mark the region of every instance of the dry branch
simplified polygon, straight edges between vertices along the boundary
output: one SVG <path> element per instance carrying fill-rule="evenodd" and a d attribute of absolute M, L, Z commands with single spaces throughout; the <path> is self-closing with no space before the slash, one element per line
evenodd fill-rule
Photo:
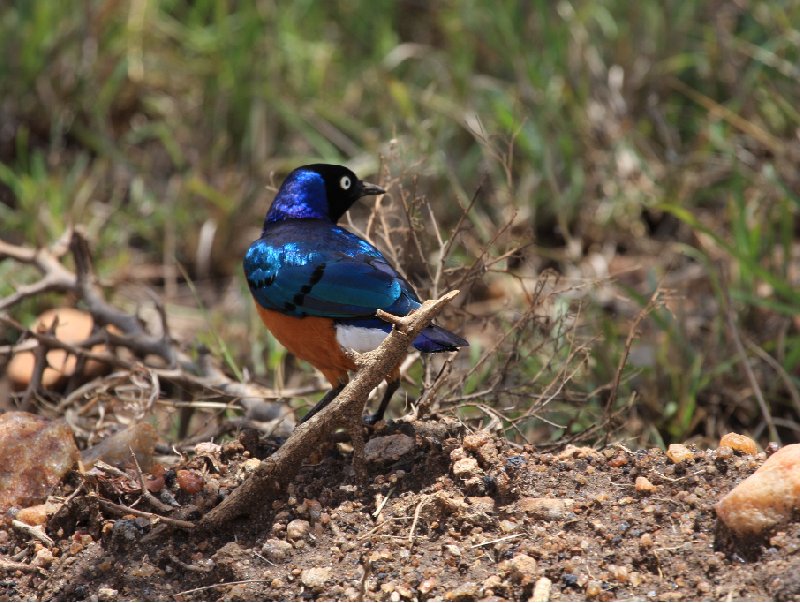
<path fill-rule="evenodd" d="M 362 423 L 362 413 L 370 392 L 401 362 L 414 338 L 459 292 L 453 291 L 435 300 L 426 301 L 416 312 L 404 317 L 398 317 L 379 311 L 379 316 L 395 325 L 392 332 L 376 350 L 356 357 L 356 362 L 359 368 L 354 378 L 330 404 L 296 429 L 279 450 L 261 464 L 247 480 L 219 505 L 204 516 L 197 526 L 204 529 L 213 529 L 255 509 L 262 508 L 265 502 L 281 495 L 288 483 L 301 468 L 303 460 L 337 427 L 347 427 L 353 443 L 353 463 L 357 479 L 364 481 L 366 477 Z"/>
<path fill-rule="evenodd" d="M 176 354 L 165 325 L 163 337 L 150 335 L 136 316 L 125 312 L 106 302 L 100 289 L 97 285 L 92 271 L 90 250 L 87 238 L 79 228 L 66 233 L 57 243 L 46 249 L 35 249 L 19 246 L 0 240 L 0 261 L 7 259 L 34 266 L 42 275 L 38 281 L 29 285 L 18 286 L 13 294 L 0 299 L 0 313 L 26 299 L 46 292 L 55 291 L 74 294 L 84 302 L 96 325 L 100 327 L 115 326 L 122 334 L 105 330 L 104 337 L 113 345 L 124 346 L 142 357 L 151 354 L 160 356 L 172 367 L 176 362 Z M 76 268 L 74 273 L 63 266 L 61 259 L 68 252 L 72 253 Z"/>

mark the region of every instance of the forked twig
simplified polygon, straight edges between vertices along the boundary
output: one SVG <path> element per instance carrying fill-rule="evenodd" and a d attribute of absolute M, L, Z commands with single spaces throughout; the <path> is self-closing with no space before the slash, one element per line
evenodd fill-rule
<path fill-rule="evenodd" d="M 378 310 L 378 315 L 394 325 L 391 333 L 377 349 L 355 358 L 358 369 L 354 378 L 331 403 L 306 422 L 298 426 L 278 451 L 259 465 L 247 480 L 219 505 L 206 514 L 198 524 L 200 528 L 212 529 L 264 505 L 264 501 L 280 495 L 287 484 L 301 468 L 303 460 L 337 427 L 346 427 L 350 433 L 353 446 L 353 464 L 357 479 L 362 481 L 366 478 L 362 418 L 363 409 L 371 391 L 402 362 L 411 341 L 459 292 L 453 291 L 436 300 L 426 301 L 418 310 L 407 316 L 397 317 Z"/>
<path fill-rule="evenodd" d="M 68 230 L 60 240 L 48 249 L 33 249 L 16 245 L 0 240 L 0 261 L 7 259 L 34 266 L 43 276 L 33 284 L 18 286 L 13 294 L 0 299 L 0 313 L 26 299 L 45 292 L 54 291 L 74 294 L 85 303 L 96 324 L 101 327 L 115 326 L 119 333 L 107 329 L 103 337 L 113 345 L 126 347 L 141 357 L 152 354 L 160 356 L 171 366 L 176 363 L 176 352 L 165 328 L 163 336 L 150 335 L 136 316 L 123 311 L 106 302 L 95 280 L 88 241 L 81 229 Z M 75 272 L 69 271 L 60 260 L 68 252 L 72 253 L 75 263 Z M 40 343 L 47 345 L 39 336 Z M 61 345 L 49 347 L 66 347 Z"/>

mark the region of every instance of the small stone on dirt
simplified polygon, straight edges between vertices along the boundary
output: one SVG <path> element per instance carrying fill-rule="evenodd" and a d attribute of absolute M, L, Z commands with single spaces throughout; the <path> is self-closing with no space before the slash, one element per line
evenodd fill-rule
<path fill-rule="evenodd" d="M 182 469 L 177 471 L 177 482 L 180 489 L 189 494 L 195 494 L 201 491 L 204 485 L 204 479 L 200 474 L 194 471 Z"/>
<path fill-rule="evenodd" d="M 310 528 L 310 524 L 307 520 L 295 519 L 287 523 L 286 530 L 287 540 L 294 541 L 302 539 L 309 533 Z"/>
<path fill-rule="evenodd" d="M 501 569 L 509 573 L 510 577 L 516 582 L 525 585 L 532 583 L 535 577 L 536 571 L 536 560 L 525 554 L 517 554 L 509 561 L 504 562 L 499 565 Z"/>
<path fill-rule="evenodd" d="M 722 436 L 720 440 L 719 446 L 728 446 L 735 452 L 754 456 L 758 452 L 756 444 L 754 440 L 747 436 L 731 432 Z"/>
<path fill-rule="evenodd" d="M 597 580 L 589 580 L 586 586 L 586 593 L 587 597 L 591 598 L 595 598 L 601 594 L 602 590 L 602 583 Z"/>
<path fill-rule="evenodd" d="M 543 603 L 550 601 L 550 593 L 552 585 L 552 581 L 545 577 L 540 577 L 535 583 L 532 595 L 529 599 L 530 602 Z"/>
<path fill-rule="evenodd" d="M 262 547 L 262 552 L 266 558 L 273 562 L 277 563 L 285 561 L 291 555 L 294 550 L 294 548 L 291 543 L 282 540 L 274 539 L 268 539 Z"/>
<path fill-rule="evenodd" d="M 492 442 L 491 434 L 486 431 L 482 430 L 474 433 L 466 435 L 463 439 L 463 446 L 466 451 L 476 452 L 486 444 Z"/>
<path fill-rule="evenodd" d="M 564 518 L 571 510 L 575 501 L 570 498 L 530 497 L 524 497 L 519 499 L 517 505 L 520 511 L 529 515 L 537 519 L 550 520 L 558 520 Z"/>
<path fill-rule="evenodd" d="M 53 554 L 51 550 L 47 548 L 43 548 L 36 551 L 35 557 L 33 561 L 33 565 L 40 567 L 48 567 L 52 564 L 53 560 Z"/>
<path fill-rule="evenodd" d="M 452 590 L 448 591 L 444 596 L 444 600 L 449 601 L 470 601 L 475 599 L 478 594 L 478 585 L 473 582 L 466 582 Z"/>
<path fill-rule="evenodd" d="M 300 577 L 301 582 L 305 587 L 317 590 L 321 590 L 325 587 L 325 582 L 331 578 L 332 569 L 329 565 L 325 567 L 314 567 L 302 570 Z"/>
<path fill-rule="evenodd" d="M 52 490 L 75 464 L 79 457 L 72 430 L 65 423 L 49 421 L 43 417 L 24 412 L 10 412 L 0 415 L 0 497 L 0 513 L 13 506 L 24 507 L 39 503 L 50 494 Z"/>
<path fill-rule="evenodd" d="M 118 590 L 108 587 L 100 587 L 97 592 L 97 600 L 102 602 L 113 601 L 117 599 L 119 593 Z"/>
<path fill-rule="evenodd" d="M 47 521 L 48 511 L 51 516 L 58 508 L 58 506 L 45 504 L 40 504 L 21 509 L 16 515 L 16 519 L 30 526 L 38 525 L 42 525 Z"/>
<path fill-rule="evenodd" d="M 478 462 L 474 458 L 468 457 L 457 461 L 453 464 L 452 471 L 453 475 L 458 478 L 465 479 L 482 474 L 482 471 L 478 465 Z"/>
<path fill-rule="evenodd" d="M 245 474 L 249 474 L 253 472 L 260 466 L 261 462 L 258 458 L 251 458 L 244 461 L 240 466 L 240 470 Z"/>
<path fill-rule="evenodd" d="M 493 574 L 484 580 L 482 587 L 485 590 L 494 590 L 500 587 L 503 582 L 499 575 Z"/>
<path fill-rule="evenodd" d="M 716 510 L 718 516 L 728 528 L 739 535 L 758 534 L 772 527 L 790 520 L 795 509 L 800 508 L 800 444 L 792 444 L 784 447 L 767 459 L 765 463 L 752 475 L 743 481 L 717 503 Z"/>
<path fill-rule="evenodd" d="M 588 458 L 597 458 L 603 456 L 597 451 L 590 447 L 578 447 L 569 443 L 563 451 L 558 454 L 557 459 L 562 460 Z"/>
<path fill-rule="evenodd" d="M 428 578 L 421 581 L 418 588 L 421 594 L 426 595 L 431 592 L 436 585 L 436 578 Z"/>
<path fill-rule="evenodd" d="M 447 544 L 443 547 L 446 554 L 452 557 L 456 558 L 460 558 L 462 554 L 460 549 L 457 545 L 451 544 Z"/>
<path fill-rule="evenodd" d="M 493 498 L 483 496 L 485 497 L 469 497 L 465 499 L 471 509 L 477 512 L 489 514 L 493 513 L 495 510 L 495 502 Z"/>
<path fill-rule="evenodd" d="M 694 459 L 694 453 L 683 444 L 670 444 L 666 453 L 669 460 L 676 464 Z"/>
<path fill-rule="evenodd" d="M 367 462 L 392 462 L 398 460 L 415 448 L 415 439 L 401 433 L 387 436 L 375 437 L 371 439 L 366 443 L 364 452 Z"/>
<path fill-rule="evenodd" d="M 656 490 L 657 486 L 652 483 L 647 477 L 642 476 L 638 476 L 635 481 L 635 490 L 638 492 L 652 492 Z"/>

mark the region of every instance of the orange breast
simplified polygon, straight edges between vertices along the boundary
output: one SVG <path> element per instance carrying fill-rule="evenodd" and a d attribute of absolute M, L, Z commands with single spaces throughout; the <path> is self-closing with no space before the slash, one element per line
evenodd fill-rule
<path fill-rule="evenodd" d="M 257 310 L 263 322 L 273 335 L 286 349 L 299 358 L 308 362 L 323 373 L 333 387 L 348 382 L 347 371 L 356 369 L 355 365 L 342 350 L 337 340 L 333 320 L 319 317 L 293 317 L 274 311 L 265 309 L 257 304 Z"/>

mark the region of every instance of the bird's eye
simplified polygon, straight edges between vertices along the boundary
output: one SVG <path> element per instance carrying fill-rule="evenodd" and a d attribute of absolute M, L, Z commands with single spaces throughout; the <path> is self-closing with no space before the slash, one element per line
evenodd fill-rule
<path fill-rule="evenodd" d="M 351 179 L 347 176 L 343 176 L 340 180 L 340 187 L 344 190 L 348 190 L 351 186 Z"/>

